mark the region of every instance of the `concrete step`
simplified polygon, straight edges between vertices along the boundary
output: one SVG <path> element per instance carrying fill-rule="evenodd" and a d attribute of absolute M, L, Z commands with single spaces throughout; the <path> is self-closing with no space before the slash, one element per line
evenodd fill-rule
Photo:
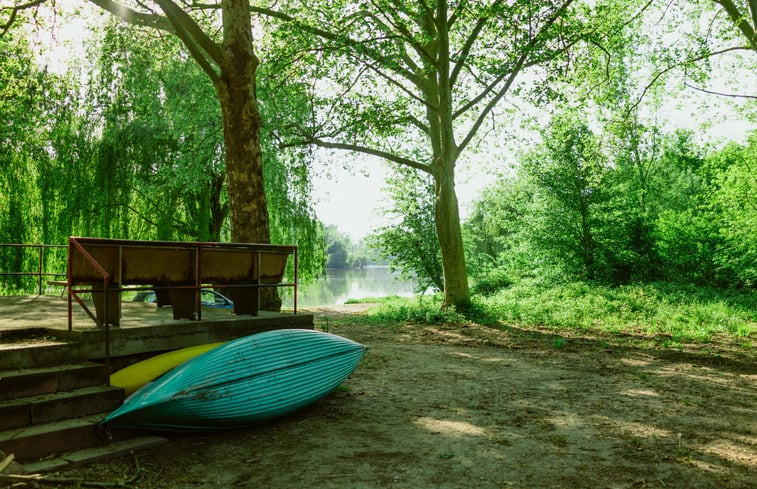
<path fill-rule="evenodd" d="M 107 445 L 77 450 L 51 458 L 47 458 L 34 462 L 30 462 L 23 465 L 24 472 L 28 474 L 36 474 L 61 471 L 85 464 L 92 463 L 129 454 L 135 451 L 150 448 L 167 442 L 167 438 L 151 435 L 113 441 Z"/>
<path fill-rule="evenodd" d="M 0 401 L 0 430 L 5 430 L 77 417 L 92 414 L 111 411 L 122 404 L 124 397 L 123 389 L 115 387 L 95 386 L 66 391 L 31 396 L 10 400 Z"/>
<path fill-rule="evenodd" d="M 51 341 L 44 342 L 0 344 L 0 369 L 31 368 L 36 368 L 74 362 L 84 361 L 88 360 L 88 355 L 79 342 Z"/>
<path fill-rule="evenodd" d="M 61 365 L 53 367 L 37 368 L 27 368 L 0 370 L 0 400 L 18 399 L 24 397 L 70 390 L 80 388 L 107 384 L 108 375 L 103 365 L 89 362 L 77 364 Z"/>
<path fill-rule="evenodd" d="M 105 446 L 110 441 L 108 435 L 96 424 L 104 418 L 105 414 L 87 416 L 8 430 L 0 432 L 0 450 L 8 454 L 14 454 L 16 460 L 22 463 L 29 461 L 33 461 L 51 454 L 58 454 L 91 447 Z"/>

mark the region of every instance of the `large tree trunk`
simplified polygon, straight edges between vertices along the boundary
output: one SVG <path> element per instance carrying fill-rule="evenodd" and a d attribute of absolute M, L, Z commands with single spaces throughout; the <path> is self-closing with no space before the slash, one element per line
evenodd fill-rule
<path fill-rule="evenodd" d="M 216 85 L 223 117 L 227 183 L 229 202 L 232 241 L 246 243 L 270 243 L 269 221 L 264 188 L 262 155 L 260 141 L 261 120 L 256 97 L 256 72 L 259 61 L 253 50 L 251 25 L 247 2 L 240 0 L 227 0 L 222 3 L 224 31 L 224 46 L 228 56 L 221 65 L 220 81 Z M 264 288 L 261 294 L 261 308 L 267 310 L 280 310 L 281 302 L 274 288 Z"/>
<path fill-rule="evenodd" d="M 443 308 L 454 306 L 459 310 L 468 308 L 470 304 L 470 295 L 468 284 L 459 214 L 459 210 L 454 181 L 454 165 L 445 165 L 444 169 L 435 175 L 434 184 L 436 200 L 435 207 L 436 227 L 440 245 L 444 278 L 444 291 Z"/>
<path fill-rule="evenodd" d="M 436 5 L 436 20 L 431 16 L 430 23 L 435 24 L 437 38 L 430 46 L 437 54 L 437 66 L 432 68 L 434 75 L 428 82 L 427 96 L 431 101 L 427 114 L 433 151 L 432 173 L 434 177 L 436 226 L 442 258 L 442 265 L 444 276 L 444 296 L 442 308 L 453 306 L 459 310 L 464 310 L 470 307 L 470 294 L 468 285 L 458 203 L 455 188 L 455 165 L 459 155 L 459 149 L 455 142 L 453 124 L 453 109 L 450 79 L 450 51 L 448 27 L 448 6 L 446 0 L 439 0 Z"/>

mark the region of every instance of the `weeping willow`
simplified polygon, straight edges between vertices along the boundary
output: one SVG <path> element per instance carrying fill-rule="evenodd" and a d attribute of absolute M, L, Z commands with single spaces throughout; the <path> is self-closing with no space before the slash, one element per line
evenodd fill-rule
<path fill-rule="evenodd" d="M 112 24 L 104 27 L 98 39 L 88 48 L 96 75 L 83 84 L 81 74 L 74 68 L 64 77 L 53 77 L 37 67 L 29 50 L 9 48 L 11 36 L 1 38 L 0 80 L 1 136 L 0 167 L 0 243 L 64 243 L 69 235 L 130 239 L 194 241 L 229 241 L 229 202 L 226 194 L 221 112 L 209 80 L 176 43 Z M 323 273 L 325 258 L 323 231 L 312 210 L 307 158 L 292 151 L 280 152 L 268 137 L 265 144 L 265 181 L 273 244 L 296 244 L 299 248 L 299 278 L 305 282 Z M 0 249 L 0 266 L 4 270 L 36 270 L 36 258 L 22 253 Z M 46 269 L 65 270 L 65 255 L 46 259 Z M 29 284 L 17 279 L 14 289 L 28 288 Z M 12 98 L 15 110 L 5 110 Z"/>

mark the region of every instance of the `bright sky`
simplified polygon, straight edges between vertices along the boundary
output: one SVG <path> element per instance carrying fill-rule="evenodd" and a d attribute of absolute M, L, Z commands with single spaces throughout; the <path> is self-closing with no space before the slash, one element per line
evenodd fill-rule
<path fill-rule="evenodd" d="M 387 223 L 383 217 L 380 210 L 383 206 L 383 189 L 387 172 L 384 164 L 376 161 L 368 161 L 366 167 L 370 168 L 367 174 L 353 172 L 342 169 L 331 170 L 332 175 L 328 177 L 320 175 L 315 176 L 313 183 L 316 215 L 326 225 L 335 225 L 343 232 L 348 234 L 354 242 Z"/>
<path fill-rule="evenodd" d="M 337 226 L 341 231 L 349 235 L 353 241 L 358 241 L 375 230 L 390 223 L 389 219 L 383 216 L 383 209 L 390 207 L 391 203 L 383 190 L 386 184 L 385 179 L 390 173 L 388 164 L 371 157 L 355 156 L 345 153 L 344 157 L 360 162 L 355 165 L 368 170 L 360 172 L 338 168 L 329 170 L 331 176 L 316 175 L 313 182 L 316 214 L 324 224 Z M 470 211 L 469 207 L 485 186 L 494 183 L 496 171 L 490 168 L 472 173 L 463 168 L 458 173 L 456 186 L 463 219 Z"/>

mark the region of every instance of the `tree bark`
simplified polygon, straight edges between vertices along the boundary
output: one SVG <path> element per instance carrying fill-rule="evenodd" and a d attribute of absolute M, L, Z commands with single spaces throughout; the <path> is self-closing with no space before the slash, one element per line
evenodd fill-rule
<path fill-rule="evenodd" d="M 454 165 L 447 165 L 435 175 L 434 186 L 436 199 L 435 206 L 436 227 L 440 245 L 444 278 L 444 297 L 442 305 L 443 309 L 454 305 L 459 311 L 468 308 L 470 304 L 470 294 L 468 286 L 458 203 L 454 183 Z"/>
<path fill-rule="evenodd" d="M 220 65 L 220 77 L 215 85 L 222 109 L 226 164 L 227 188 L 229 203 L 232 241 L 244 243 L 270 243 L 269 219 L 264 189 L 262 152 L 260 142 L 261 119 L 256 96 L 256 74 L 259 61 L 253 50 L 251 23 L 247 0 L 223 0 L 222 7 L 225 60 Z M 261 308 L 265 310 L 280 310 L 281 301 L 274 287 L 261 289 Z"/>
<path fill-rule="evenodd" d="M 433 158 L 429 169 L 434 179 L 436 228 L 442 257 L 442 264 L 444 279 L 444 296 L 442 308 L 454 307 L 462 311 L 470 306 L 470 294 L 468 286 L 458 204 L 454 181 L 455 167 L 459 154 L 459 149 L 455 142 L 453 123 L 452 96 L 450 78 L 450 47 L 449 42 L 447 0 L 440 0 L 436 6 L 436 17 L 429 11 L 425 21 L 432 41 L 424 45 L 424 50 L 437 60 L 436 65 L 426 62 L 426 80 L 420 87 L 428 103 L 426 113 Z"/>

